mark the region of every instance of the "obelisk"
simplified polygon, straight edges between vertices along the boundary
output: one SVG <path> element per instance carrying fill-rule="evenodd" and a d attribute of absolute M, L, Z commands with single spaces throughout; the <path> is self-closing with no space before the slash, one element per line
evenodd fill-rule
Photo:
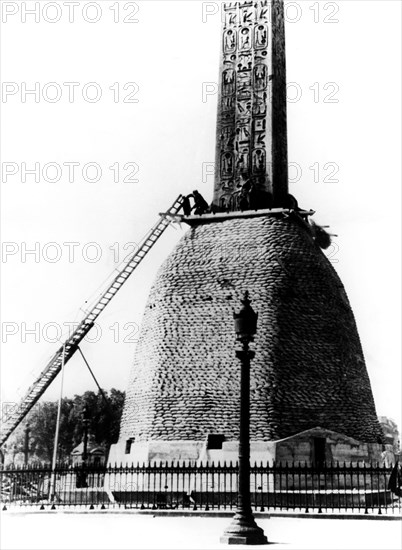
<path fill-rule="evenodd" d="M 148 298 L 127 390 L 118 443 L 111 448 L 110 461 L 125 462 L 171 460 L 236 460 L 239 434 L 239 370 L 234 351 L 235 339 L 232 319 L 234 310 L 247 289 L 259 314 L 258 330 L 252 347 L 255 352 L 251 373 L 250 406 L 251 460 L 311 460 L 316 449 L 324 449 L 328 460 L 376 460 L 380 453 L 382 437 L 355 319 L 344 288 L 334 268 L 317 243 L 311 225 L 302 220 L 296 211 L 283 210 L 289 199 L 287 181 L 286 95 L 283 0 L 260 1 L 223 4 L 225 14 L 222 41 L 217 137 L 217 162 L 213 204 L 214 213 L 183 218 L 191 227 L 160 267 Z"/>
<path fill-rule="evenodd" d="M 223 4 L 224 18 L 222 37 L 216 143 L 215 184 L 213 202 L 216 211 L 234 211 L 242 209 L 241 197 L 245 187 L 251 198 L 251 208 L 255 209 L 284 205 L 288 189 L 287 130 L 286 113 L 286 74 L 284 8 L 282 0 L 235 2 Z"/>

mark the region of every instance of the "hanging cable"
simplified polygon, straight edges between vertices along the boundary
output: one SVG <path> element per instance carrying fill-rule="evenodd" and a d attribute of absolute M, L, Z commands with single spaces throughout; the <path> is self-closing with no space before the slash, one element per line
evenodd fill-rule
<path fill-rule="evenodd" d="M 110 404 L 104 392 L 100 386 L 93 372 L 80 347 L 78 345 L 78 349 L 85 363 L 95 382 L 106 404 L 110 411 Z"/>

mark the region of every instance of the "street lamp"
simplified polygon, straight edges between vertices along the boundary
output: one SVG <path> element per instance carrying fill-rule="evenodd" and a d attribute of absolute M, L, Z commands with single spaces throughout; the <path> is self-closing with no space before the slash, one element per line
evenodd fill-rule
<path fill-rule="evenodd" d="M 82 460 L 85 464 L 87 460 L 88 456 L 88 431 L 90 420 L 90 414 L 87 405 L 84 405 L 83 410 L 83 427 L 84 431 L 83 436 L 83 449 Z"/>
<path fill-rule="evenodd" d="M 241 362 L 240 411 L 239 461 L 238 466 L 238 487 L 237 508 L 233 520 L 220 539 L 221 543 L 230 544 L 248 544 L 252 545 L 267 544 L 268 540 L 262 529 L 257 526 L 251 509 L 250 492 L 250 432 L 249 428 L 250 414 L 250 362 L 255 356 L 254 351 L 249 350 L 249 343 L 253 341 L 257 328 L 257 322 L 258 314 L 251 308 L 248 291 L 246 292 L 242 301 L 243 306 L 238 314 L 234 313 L 235 329 L 237 338 L 242 344 L 242 350 L 236 350 L 236 356 Z"/>
<path fill-rule="evenodd" d="M 82 462 L 80 467 L 81 471 L 78 471 L 77 474 L 76 484 L 77 488 L 84 488 L 88 487 L 87 480 L 87 474 L 86 469 L 88 454 L 88 431 L 90 420 L 90 416 L 88 408 L 85 404 L 82 412 L 83 434 L 83 445 Z"/>
<path fill-rule="evenodd" d="M 25 428 L 24 448 L 24 464 L 27 465 L 29 460 L 29 444 L 30 432 L 31 432 L 29 423 L 28 422 Z"/>

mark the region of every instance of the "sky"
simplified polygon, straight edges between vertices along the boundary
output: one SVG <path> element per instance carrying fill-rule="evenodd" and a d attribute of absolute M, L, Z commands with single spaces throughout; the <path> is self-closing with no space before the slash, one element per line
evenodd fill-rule
<path fill-rule="evenodd" d="M 179 194 L 198 189 L 208 201 L 212 199 L 217 93 L 220 41 L 220 3 L 196 1 L 82 2 L 74 8 L 66 2 L 39 2 L 36 14 L 25 13 L 35 7 L 33 2 L 2 2 L 1 57 L 2 76 L 1 205 L 2 256 L 1 261 L 1 395 L 3 403 L 18 401 L 57 348 L 70 323 L 79 321 L 87 304 L 99 293 L 106 279 Z M 302 207 L 316 210 L 315 220 L 337 235 L 328 255 L 345 286 L 356 318 L 378 413 L 395 419 L 401 427 L 400 309 L 401 53 L 401 2 L 383 0 L 306 2 L 286 2 L 286 19 L 290 188 Z M 81 347 L 102 388 L 125 390 L 147 296 L 160 265 L 187 229 L 177 225 L 170 227 L 99 319 L 99 329 Z M 66 366 L 64 396 L 97 389 L 78 353 Z M 59 376 L 42 398 L 57 399 L 61 388 Z"/>

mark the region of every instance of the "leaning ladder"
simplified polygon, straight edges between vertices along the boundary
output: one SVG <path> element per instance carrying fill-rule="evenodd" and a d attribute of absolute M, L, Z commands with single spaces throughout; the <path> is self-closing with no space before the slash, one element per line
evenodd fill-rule
<path fill-rule="evenodd" d="M 14 406 L 8 414 L 4 410 L 0 432 L 0 446 L 4 444 L 7 439 L 28 413 L 43 394 L 61 370 L 63 359 L 63 349 L 65 345 L 65 364 L 73 356 L 82 340 L 92 328 L 95 321 L 148 253 L 179 211 L 184 198 L 180 194 L 171 207 L 160 218 L 144 237 L 137 250 L 127 261 L 90 310 L 65 342 L 52 357 L 44 369 L 28 390 L 19 404 Z"/>

